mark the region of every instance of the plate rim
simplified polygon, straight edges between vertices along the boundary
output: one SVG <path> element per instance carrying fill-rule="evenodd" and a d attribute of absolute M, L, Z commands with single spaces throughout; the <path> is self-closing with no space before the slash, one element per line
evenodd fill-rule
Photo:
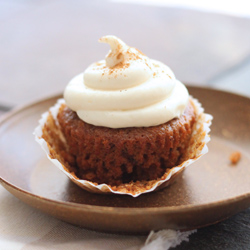
<path fill-rule="evenodd" d="M 35 199 L 39 200 L 39 202 L 46 202 L 50 203 L 63 205 L 65 207 L 69 207 L 89 211 L 90 208 L 95 210 L 92 212 L 102 212 L 114 214 L 122 214 L 126 215 L 135 214 L 148 214 L 172 212 L 176 213 L 177 212 L 184 212 L 182 211 L 188 212 L 197 211 L 197 209 L 201 210 L 209 208 L 209 209 L 219 207 L 226 205 L 237 203 L 241 201 L 250 200 L 250 192 L 224 200 L 217 201 L 201 204 L 195 204 L 175 206 L 171 206 L 167 207 L 168 206 L 158 207 L 144 207 L 140 208 L 132 207 L 119 207 L 103 206 L 84 204 L 79 203 L 56 200 L 37 195 L 14 185 L 0 177 L 0 182 L 2 185 L 2 182 L 12 189 L 13 189 Z M 102 195 L 108 195 L 106 194 L 99 194 Z M 2 186 L 6 189 L 4 185 Z"/>

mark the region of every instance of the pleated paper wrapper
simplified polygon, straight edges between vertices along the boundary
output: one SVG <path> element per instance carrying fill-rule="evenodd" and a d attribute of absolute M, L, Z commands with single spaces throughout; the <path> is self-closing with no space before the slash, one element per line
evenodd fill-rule
<path fill-rule="evenodd" d="M 137 197 L 142 194 L 152 192 L 165 187 L 172 183 L 176 176 L 180 174 L 183 170 L 191 164 L 199 159 L 200 157 L 208 152 L 207 142 L 208 143 L 210 139 L 209 135 L 212 116 L 204 113 L 204 110 L 198 100 L 191 97 L 190 98 L 196 108 L 197 121 L 194 126 L 190 142 L 186 152 L 185 161 L 178 165 L 170 169 L 167 169 L 163 176 L 155 180 L 145 181 L 139 181 L 127 183 L 116 186 L 112 186 L 104 183 L 100 184 L 78 178 L 74 172 L 70 171 L 70 168 L 68 164 L 60 155 L 57 149 L 56 144 L 58 140 L 62 143 L 67 143 L 57 121 L 57 116 L 59 109 L 66 102 L 62 99 L 59 99 L 56 104 L 43 114 L 34 132 L 35 138 L 45 152 L 49 160 L 69 177 L 75 184 L 88 191 L 96 193 L 102 193 L 106 194 L 110 193 L 124 195 L 130 195 L 134 197 Z M 57 140 L 52 139 L 45 141 L 43 138 L 44 128 L 50 126 L 51 122 L 57 126 L 51 126 L 51 131 L 57 138 Z"/>

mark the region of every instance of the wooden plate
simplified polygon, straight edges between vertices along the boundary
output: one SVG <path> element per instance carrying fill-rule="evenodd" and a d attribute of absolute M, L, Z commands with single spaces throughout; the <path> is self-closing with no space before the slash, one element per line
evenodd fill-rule
<path fill-rule="evenodd" d="M 24 202 L 40 210 L 64 221 L 87 228 L 107 232 L 140 233 L 167 228 L 185 230 L 202 227 L 223 220 L 236 213 L 250 206 L 250 99 L 240 96 L 216 90 L 193 87 L 188 88 L 193 97 L 198 98 L 205 108 L 206 112 L 214 116 L 212 127 L 211 140 L 208 145 L 210 152 L 188 168 L 171 186 L 157 192 L 143 195 L 136 198 L 125 196 L 92 194 L 81 189 L 70 181 L 67 177 L 51 164 L 40 147 L 35 141 L 32 133 L 38 122 L 42 113 L 55 103 L 59 96 L 47 99 L 24 107 L 11 112 L 0 122 L 0 182 L 10 192 Z M 242 158 L 237 165 L 232 165 L 229 160 L 230 154 L 236 150 L 241 152 Z"/>

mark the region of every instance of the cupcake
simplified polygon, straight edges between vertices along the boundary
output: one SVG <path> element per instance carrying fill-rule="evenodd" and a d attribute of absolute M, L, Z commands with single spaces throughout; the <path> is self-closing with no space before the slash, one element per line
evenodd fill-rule
<path fill-rule="evenodd" d="M 150 59 L 137 49 L 128 46 L 115 36 L 105 36 L 98 41 L 110 44 L 111 49 L 105 59 L 92 64 L 82 73 L 73 78 L 66 87 L 64 94 L 64 99 L 59 100 L 57 104 L 44 114 L 35 132 L 36 138 L 46 152 L 49 158 L 77 184 L 83 188 L 95 192 L 110 192 L 135 196 L 166 186 L 174 176 L 180 172 L 207 151 L 206 144 L 209 140 L 208 132 L 212 117 L 204 113 L 198 101 L 190 97 L 186 88 L 175 76 L 169 67 L 158 61 Z"/>

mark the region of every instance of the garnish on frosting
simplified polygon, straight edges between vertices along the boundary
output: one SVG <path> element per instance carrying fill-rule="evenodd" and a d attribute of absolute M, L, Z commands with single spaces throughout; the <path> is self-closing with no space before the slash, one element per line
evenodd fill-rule
<path fill-rule="evenodd" d="M 104 36 L 98 41 L 110 44 L 111 49 L 106 57 L 106 60 L 102 60 L 89 66 L 85 71 L 72 79 L 65 89 L 64 96 L 67 106 L 78 113 L 79 118 L 88 123 L 97 126 L 102 126 L 112 128 L 139 127 L 146 127 L 159 125 L 169 121 L 174 118 L 180 116 L 183 112 L 188 102 L 189 97 L 188 92 L 184 85 L 176 79 L 172 71 L 164 64 L 155 60 L 150 59 L 135 48 L 127 46 L 125 43 L 115 36 Z"/>

